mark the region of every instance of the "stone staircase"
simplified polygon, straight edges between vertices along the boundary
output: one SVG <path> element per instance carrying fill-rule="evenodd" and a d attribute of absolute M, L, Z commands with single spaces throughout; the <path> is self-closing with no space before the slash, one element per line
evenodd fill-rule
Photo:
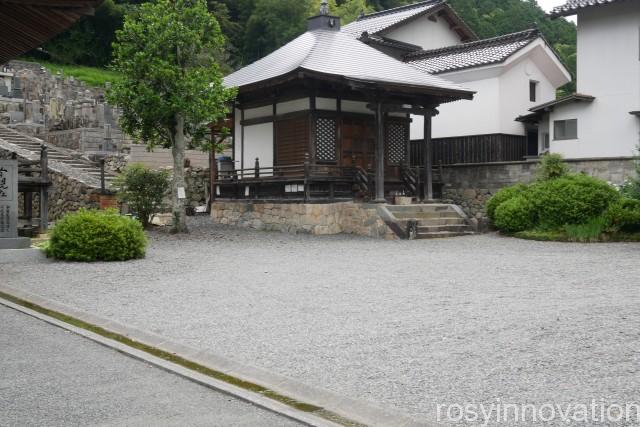
<path fill-rule="evenodd" d="M 469 224 L 466 216 L 458 206 L 447 204 L 422 204 L 418 205 L 389 205 L 385 207 L 392 217 L 394 222 L 402 229 L 407 231 L 407 237 L 411 239 L 426 239 L 443 238 L 465 236 L 475 234 L 472 228 Z"/>
<path fill-rule="evenodd" d="M 28 136 L 6 126 L 0 124 L 0 147 L 10 151 L 15 152 L 20 156 L 34 160 L 39 159 L 41 147 L 44 144 L 47 148 L 49 162 L 51 167 L 86 182 L 94 187 L 99 187 L 101 174 L 100 165 L 74 151 L 54 146 L 36 138 Z M 115 177 L 113 174 L 105 173 L 105 181 L 107 188 Z"/>

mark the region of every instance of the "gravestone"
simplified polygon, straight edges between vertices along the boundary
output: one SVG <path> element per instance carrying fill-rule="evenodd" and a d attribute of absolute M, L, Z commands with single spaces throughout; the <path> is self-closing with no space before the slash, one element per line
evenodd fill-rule
<path fill-rule="evenodd" d="M 4 160 L 0 159 L 0 249 L 17 249 L 28 248 L 30 245 L 30 239 L 21 237 L 18 237 L 18 160 Z"/>

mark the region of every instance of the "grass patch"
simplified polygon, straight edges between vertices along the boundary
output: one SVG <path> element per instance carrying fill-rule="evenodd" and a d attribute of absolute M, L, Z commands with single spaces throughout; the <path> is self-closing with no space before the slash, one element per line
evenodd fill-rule
<path fill-rule="evenodd" d="M 572 225 L 567 225 L 563 228 L 567 235 L 572 241 L 583 242 L 596 242 L 602 240 L 604 231 L 607 225 L 607 220 L 601 216 L 589 220 L 586 224 Z"/>
<path fill-rule="evenodd" d="M 115 82 L 121 79 L 121 75 L 117 72 L 105 69 L 84 66 L 60 64 L 39 60 L 31 60 L 40 64 L 53 74 L 62 73 L 64 77 L 68 77 L 73 76 L 74 78 L 84 82 L 89 86 L 96 87 L 104 87 L 107 82 Z"/>
<path fill-rule="evenodd" d="M 564 231 L 553 231 L 535 230 L 525 231 L 509 234 L 512 237 L 528 240 L 540 241 L 569 242 L 596 243 L 613 242 L 640 242 L 640 233 L 628 233 L 600 234 L 596 237 L 585 238 L 593 235 L 588 233 L 593 231 L 587 227 L 578 231 L 578 234 L 571 235 Z"/>
<path fill-rule="evenodd" d="M 367 427 L 320 407 L 293 399 L 257 384 L 242 380 L 188 360 L 174 354 L 131 339 L 127 337 L 75 318 L 60 312 L 54 311 L 6 293 L 0 291 L 0 297 L 13 303 L 35 311 L 76 327 L 86 330 L 106 338 L 116 341 L 164 360 L 184 367 L 191 370 L 250 391 L 254 392 L 304 412 L 311 413 L 322 418 L 332 421 L 347 427 Z"/>

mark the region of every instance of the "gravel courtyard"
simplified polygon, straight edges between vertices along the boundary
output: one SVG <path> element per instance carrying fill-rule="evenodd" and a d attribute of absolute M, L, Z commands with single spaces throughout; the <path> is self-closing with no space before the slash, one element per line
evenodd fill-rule
<path fill-rule="evenodd" d="M 420 420 L 436 421 L 436 404 L 496 403 L 533 404 L 591 403 L 592 399 L 613 403 L 640 402 L 640 244 L 566 244 L 533 242 L 483 235 L 436 241 L 382 241 L 344 236 L 322 238 L 240 230 L 211 225 L 205 217 L 191 221 L 192 234 L 184 238 L 153 232 L 146 260 L 123 263 L 87 264 L 52 262 L 40 256 L 26 264 L 17 264 L 12 256 L 0 255 L 0 282 L 137 327 L 314 385 L 384 407 L 393 407 Z"/>

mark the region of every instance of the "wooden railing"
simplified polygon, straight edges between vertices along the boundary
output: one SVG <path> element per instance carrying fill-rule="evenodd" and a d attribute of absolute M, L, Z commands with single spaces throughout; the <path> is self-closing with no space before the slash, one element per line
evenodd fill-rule
<path fill-rule="evenodd" d="M 423 191 L 425 178 L 424 179 L 425 172 L 423 166 L 411 166 L 403 165 L 401 168 L 401 178 L 408 196 L 420 197 L 423 195 Z M 434 184 L 442 184 L 443 174 L 443 167 L 441 164 L 432 169 L 432 179 Z"/>
<path fill-rule="evenodd" d="M 240 199 L 270 199 L 304 199 L 305 201 L 318 198 L 332 200 L 338 198 L 352 198 L 357 172 L 355 168 L 328 164 L 316 164 L 306 161 L 302 164 L 262 167 L 258 159 L 256 159 L 255 166 L 251 168 L 215 171 L 213 184 L 217 187 L 216 197 Z"/>

